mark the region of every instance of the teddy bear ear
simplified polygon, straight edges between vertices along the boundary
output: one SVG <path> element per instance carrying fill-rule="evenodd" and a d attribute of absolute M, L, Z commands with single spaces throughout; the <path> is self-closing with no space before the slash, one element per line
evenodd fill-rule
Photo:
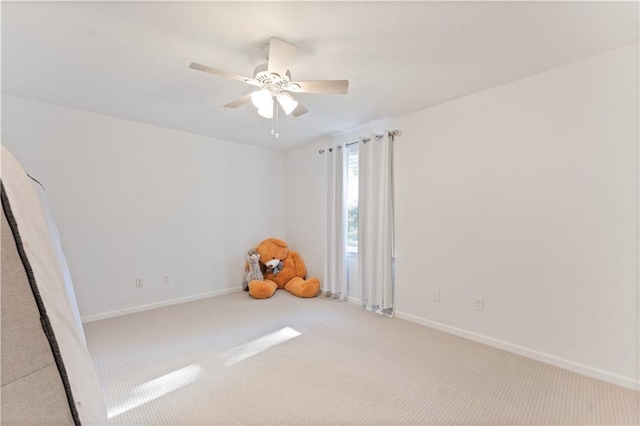
<path fill-rule="evenodd" d="M 271 241 L 276 245 L 282 248 L 287 248 L 288 246 L 288 244 L 283 240 L 275 238 L 272 238 Z"/>

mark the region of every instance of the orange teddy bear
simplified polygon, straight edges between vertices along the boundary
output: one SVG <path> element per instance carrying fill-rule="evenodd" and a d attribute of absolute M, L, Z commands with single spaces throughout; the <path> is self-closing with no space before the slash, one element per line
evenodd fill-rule
<path fill-rule="evenodd" d="M 261 242 L 255 249 L 260 256 L 259 260 L 264 276 L 264 280 L 253 280 L 249 282 L 249 293 L 253 298 L 262 299 L 271 297 L 277 289 L 284 289 L 298 297 L 308 298 L 317 296 L 320 291 L 320 284 L 317 278 L 306 279 L 306 270 L 304 262 L 298 253 L 289 249 L 285 241 L 274 238 L 268 238 Z"/>

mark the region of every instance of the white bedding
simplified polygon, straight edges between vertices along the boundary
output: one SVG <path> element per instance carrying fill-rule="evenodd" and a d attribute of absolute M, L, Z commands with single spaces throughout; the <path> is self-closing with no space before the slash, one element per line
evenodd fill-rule
<path fill-rule="evenodd" d="M 72 312 L 78 331 L 86 345 L 86 339 L 83 328 L 75 294 L 73 283 L 67 262 L 63 252 L 58 229 L 50 210 L 43 187 L 37 181 L 32 181 L 32 185 L 39 197 L 49 232 L 49 234 L 62 275 L 65 288 L 71 307 Z"/>

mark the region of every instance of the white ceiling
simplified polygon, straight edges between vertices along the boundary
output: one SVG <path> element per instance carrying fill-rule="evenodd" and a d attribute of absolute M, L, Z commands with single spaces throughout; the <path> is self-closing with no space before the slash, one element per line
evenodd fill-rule
<path fill-rule="evenodd" d="M 60 3 L 2 2 L 2 93 L 6 93 L 178 130 L 258 146 L 287 149 L 373 121 L 406 114 L 638 41 L 638 2 L 192 2 L 68 2 Z M 291 69 L 294 80 L 350 79 L 348 95 L 296 94 L 309 111 L 305 116 L 281 118 L 280 127 L 281 139 L 276 141 L 270 136 L 271 121 L 260 117 L 250 104 L 234 110 L 221 107 L 251 91 L 253 86 L 188 69 L 192 61 L 248 76 L 264 60 L 260 48 L 273 35 L 299 47 Z"/>

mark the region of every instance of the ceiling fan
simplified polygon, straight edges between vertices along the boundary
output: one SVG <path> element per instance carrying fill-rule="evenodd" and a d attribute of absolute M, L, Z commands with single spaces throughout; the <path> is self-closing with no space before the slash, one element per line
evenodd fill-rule
<path fill-rule="evenodd" d="M 293 97 L 290 93 L 307 93 L 346 94 L 348 90 L 349 80 L 292 81 L 289 67 L 297 50 L 296 46 L 275 37 L 271 37 L 270 41 L 262 47 L 263 51 L 268 62 L 257 66 L 254 71 L 253 79 L 192 62 L 189 68 L 244 82 L 257 88 L 256 90 L 237 100 L 223 106 L 227 108 L 236 108 L 251 101 L 256 107 L 260 115 L 266 118 L 274 119 L 277 127 L 278 105 L 282 108 L 285 114 L 297 117 L 309 111 Z M 273 129 L 271 133 L 278 137 L 278 133 Z"/>

